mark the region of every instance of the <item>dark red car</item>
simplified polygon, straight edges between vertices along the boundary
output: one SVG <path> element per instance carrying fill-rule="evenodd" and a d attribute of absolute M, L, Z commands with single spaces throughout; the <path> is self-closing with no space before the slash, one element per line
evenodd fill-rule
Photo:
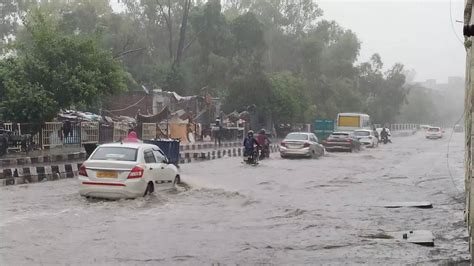
<path fill-rule="evenodd" d="M 351 152 L 356 151 L 360 151 L 361 147 L 361 143 L 349 132 L 334 132 L 323 142 L 324 148 L 325 146 L 326 151 L 349 151 Z"/>

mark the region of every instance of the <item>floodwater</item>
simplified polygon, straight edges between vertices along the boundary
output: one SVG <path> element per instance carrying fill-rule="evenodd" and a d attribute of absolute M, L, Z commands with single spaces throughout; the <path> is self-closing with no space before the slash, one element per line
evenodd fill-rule
<path fill-rule="evenodd" d="M 464 221 L 463 133 L 453 133 L 447 157 L 449 133 L 442 140 L 426 140 L 421 132 L 413 136 L 394 138 L 393 143 L 355 153 L 331 153 L 320 159 L 283 160 L 276 154 L 256 167 L 242 164 L 240 158 L 233 158 L 182 165 L 182 180 L 188 185 L 177 189 L 134 200 L 106 201 L 84 199 L 77 194 L 77 180 L 64 180 L 0 188 L 0 265 L 43 264 L 100 265 L 212 264 L 378 264 L 438 264 L 453 261 L 466 261 L 469 257 L 466 228 Z M 400 238 L 386 237 L 407 230 L 431 230 L 436 237 L 434 248 L 408 243 Z M 433 209 L 402 208 L 394 209 L 383 208 L 384 204 L 407 201 L 431 201 Z"/>

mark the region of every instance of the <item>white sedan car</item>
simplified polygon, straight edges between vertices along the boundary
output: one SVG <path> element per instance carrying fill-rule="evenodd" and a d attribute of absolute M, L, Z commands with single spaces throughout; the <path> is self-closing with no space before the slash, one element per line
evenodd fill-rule
<path fill-rule="evenodd" d="M 324 156 L 325 150 L 323 145 L 319 144 L 318 138 L 312 133 L 302 132 L 293 132 L 289 133 L 281 143 L 279 148 L 280 152 L 280 156 L 283 158 L 294 157 L 308 157 L 310 158 Z"/>
<path fill-rule="evenodd" d="M 354 130 L 354 135 L 359 141 L 362 145 L 372 148 L 374 148 L 378 146 L 378 139 L 375 135 L 373 130 L 364 129 Z"/>
<path fill-rule="evenodd" d="M 79 170 L 79 177 L 80 185 L 79 192 L 82 196 L 114 199 L 123 198 L 134 198 L 152 193 L 156 190 L 173 188 L 172 187 L 181 180 L 176 166 L 169 163 L 167 158 L 160 148 L 152 144 L 136 143 L 111 143 L 99 146 L 82 165 Z"/>
<path fill-rule="evenodd" d="M 443 132 L 441 128 L 439 127 L 431 127 L 427 129 L 426 134 L 426 138 L 429 139 L 438 139 L 443 137 Z"/>

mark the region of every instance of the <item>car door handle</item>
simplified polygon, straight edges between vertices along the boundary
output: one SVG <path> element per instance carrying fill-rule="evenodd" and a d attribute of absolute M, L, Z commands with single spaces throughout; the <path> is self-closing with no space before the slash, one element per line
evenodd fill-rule
<path fill-rule="evenodd" d="M 161 167 L 161 169 L 164 169 L 164 167 Z"/>
<path fill-rule="evenodd" d="M 153 170 L 154 169 L 150 167 L 149 170 Z"/>

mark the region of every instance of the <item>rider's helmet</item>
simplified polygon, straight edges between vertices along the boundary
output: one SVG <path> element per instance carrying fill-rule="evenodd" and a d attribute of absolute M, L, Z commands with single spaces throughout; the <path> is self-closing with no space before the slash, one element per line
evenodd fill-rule
<path fill-rule="evenodd" d="M 262 128 L 259 132 L 259 134 L 261 134 L 265 135 L 266 133 L 265 129 Z"/>
<path fill-rule="evenodd" d="M 254 133 L 254 131 L 253 130 L 249 130 L 247 134 L 248 137 L 253 137 Z"/>

